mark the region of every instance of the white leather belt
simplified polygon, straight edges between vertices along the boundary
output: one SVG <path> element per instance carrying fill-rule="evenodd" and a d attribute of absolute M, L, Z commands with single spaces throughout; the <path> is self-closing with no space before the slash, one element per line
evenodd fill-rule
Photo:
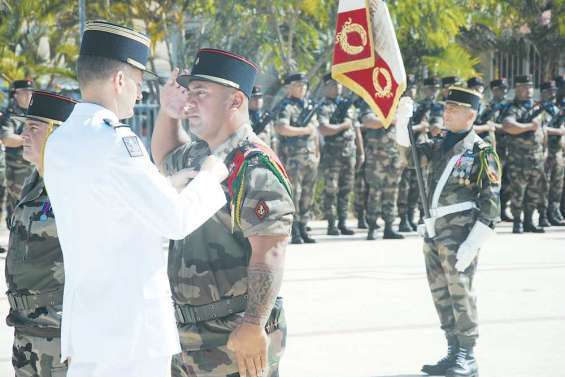
<path fill-rule="evenodd" d="M 431 217 L 436 219 L 453 213 L 462 212 L 467 210 L 476 208 L 475 202 L 470 201 L 466 201 L 468 202 L 463 202 L 445 206 L 443 206 L 436 208 L 431 208 L 430 213 Z"/>

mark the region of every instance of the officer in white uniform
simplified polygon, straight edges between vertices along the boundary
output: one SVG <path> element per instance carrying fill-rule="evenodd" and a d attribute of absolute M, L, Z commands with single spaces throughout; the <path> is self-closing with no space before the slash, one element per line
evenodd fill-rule
<path fill-rule="evenodd" d="M 227 176 L 226 166 L 214 157 L 205 161 L 195 179 L 178 193 L 151 162 L 142 144 L 132 131 L 118 121 L 132 116 L 134 103 L 141 95 L 140 88 L 149 52 L 149 39 L 133 30 L 105 22 L 98 21 L 88 23 L 83 37 L 77 70 L 83 102 L 78 104 L 67 120 L 51 134 L 45 146 L 44 169 L 45 182 L 57 220 L 57 227 L 63 253 L 66 278 L 64 293 L 61 338 L 61 358 L 69 361 L 68 377 L 151 377 L 170 376 L 171 357 L 180 351 L 163 248 L 163 237 L 180 240 L 197 228 L 226 204 L 226 199 L 220 184 Z"/>

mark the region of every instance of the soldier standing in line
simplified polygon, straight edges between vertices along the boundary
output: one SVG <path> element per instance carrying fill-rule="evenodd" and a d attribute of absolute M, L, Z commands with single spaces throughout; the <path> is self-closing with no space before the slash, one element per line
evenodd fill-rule
<path fill-rule="evenodd" d="M 293 186 L 293 198 L 295 209 L 291 243 L 296 244 L 317 242 L 308 234 L 307 223 L 310 219 L 315 191 L 319 160 L 319 148 L 318 121 L 314 104 L 306 98 L 308 86 L 308 81 L 305 73 L 292 73 L 287 76 L 285 82 L 288 86 L 288 96 L 281 105 L 281 110 L 276 116 L 274 127 L 279 137 L 279 150 Z"/>
<path fill-rule="evenodd" d="M 8 290 L 7 295 L 10 306 L 10 311 L 6 321 L 8 325 L 15 327 L 12 360 L 16 377 L 38 376 L 51 377 L 62 377 L 66 375 L 67 365 L 61 362 L 60 332 L 64 282 L 63 256 L 58 238 L 55 220 L 48 196 L 42 179 L 43 149 L 49 130 L 65 121 L 73 110 L 76 101 L 49 92 L 33 91 L 32 102 L 25 115 L 25 125 L 21 136 L 24 140 L 23 157 L 34 166 L 34 170 L 24 186 L 19 203 L 14 208 L 12 217 L 9 222 L 10 236 L 5 268 Z"/>
<path fill-rule="evenodd" d="M 555 82 L 558 89 L 556 97 L 556 103 L 559 108 L 561 112 L 565 111 L 565 76 L 562 75 L 555 78 Z M 565 177 L 564 180 L 564 188 L 561 195 L 560 212 L 561 216 L 565 218 Z M 563 142 L 562 146 L 565 154 L 565 138 L 562 138 Z"/>
<path fill-rule="evenodd" d="M 510 182 L 511 204 L 511 210 L 513 218 L 513 233 L 531 232 L 536 233 L 543 233 L 544 229 L 535 225 L 532 218 L 534 210 L 542 204 L 542 196 L 546 186 L 544 167 L 544 134 L 539 117 L 540 111 L 540 106 L 534 106 L 533 98 L 533 82 L 530 75 L 515 76 L 515 98 L 507 111 L 503 120 L 503 127 L 508 136 L 508 173 Z M 524 212 L 524 220 L 522 224 L 522 212 Z"/>
<path fill-rule="evenodd" d="M 500 166 L 494 148 L 475 134 L 473 125 L 479 106 L 481 95 L 471 90 L 453 87 L 446 96 L 444 123 L 448 131 L 444 138 L 417 144 L 418 150 L 426 156 L 430 162 L 429 167 L 427 200 L 430 208 L 431 219 L 419 231 L 424 237 L 424 251 L 428 281 L 434 302 L 448 345 L 447 355 L 435 364 L 423 366 L 422 371 L 430 375 L 444 375 L 448 377 L 478 377 L 478 366 L 473 352 L 478 336 L 478 321 L 476 301 L 473 288 L 473 282 L 477 266 L 479 251 L 493 231 L 499 215 Z M 397 118 L 397 139 L 399 144 L 406 147 L 410 146 L 407 128 L 408 119 L 412 111 L 410 102 L 401 101 Z"/>
<path fill-rule="evenodd" d="M 479 114 L 478 119 L 481 118 L 480 123 L 486 122 L 489 130 L 494 126 L 496 143 L 495 147 L 501 163 L 502 168 L 501 197 L 501 221 L 513 221 L 506 212 L 507 205 L 510 200 L 509 179 L 507 172 L 507 150 L 508 138 L 503 127 L 502 122 L 506 112 L 510 105 L 506 98 L 508 91 L 508 83 L 505 78 L 501 78 L 490 81 L 490 87 L 492 94 L 492 99 L 481 114 Z M 477 131 L 478 126 L 475 126 L 475 130 Z"/>
<path fill-rule="evenodd" d="M 191 168 L 198 169 L 200 162 L 210 154 L 218 156 L 230 167 L 230 175 L 221 185 L 230 203 L 187 238 L 171 242 L 168 267 L 182 349 L 182 353 L 173 357 L 172 377 L 214 377 L 223 376 L 274 377 L 279 375 L 278 369 L 286 341 L 286 327 L 281 298 L 276 298 L 282 282 L 285 254 L 294 210 L 291 187 L 284 168 L 274 153 L 258 139 L 250 127 L 248 105 L 257 69 L 254 63 L 241 56 L 217 49 L 201 49 L 189 74 L 173 75 L 161 93 L 162 106 L 152 140 L 152 154 L 166 176 Z M 180 132 L 179 118 L 188 118 L 192 138 Z"/>
<path fill-rule="evenodd" d="M 320 105 L 318 113 L 319 127 L 320 134 L 324 137 L 324 144 L 322 152 L 321 165 L 324 177 L 325 185 L 322 199 L 324 214 L 328 222 L 327 235 L 353 235 L 354 231 L 347 227 L 346 222 L 349 205 L 349 197 L 354 185 L 356 166 L 356 140 L 363 140 L 359 127 L 355 127 L 352 104 L 353 98 L 346 99 L 341 97 L 343 86 L 332 78 L 330 73 L 324 77 L 324 86 L 325 96 Z M 336 228 L 336 214 L 339 222 Z"/>
<path fill-rule="evenodd" d="M 33 167 L 30 163 L 23 158 L 23 139 L 21 136 L 25 122 L 20 119 L 17 115 L 23 115 L 28 108 L 33 87 L 33 81 L 29 80 L 17 80 L 12 83 L 12 87 L 14 102 L 14 107 L 8 112 L 4 116 L 0 124 L 0 139 L 5 147 L 6 207 L 6 221 L 10 218 L 14 207 L 19 199 L 25 179 L 31 174 Z"/>
<path fill-rule="evenodd" d="M 561 215 L 559 208 L 565 175 L 565 164 L 562 147 L 563 135 L 565 135 L 565 117 L 555 102 L 557 89 L 555 85 L 554 81 L 542 83 L 540 86 L 541 96 L 541 105 L 544 109 L 542 116 L 542 122 L 547 139 L 547 154 L 545 162 L 545 169 L 547 184 L 543 199 L 543 205 L 537 208 L 540 215 L 539 224 L 542 227 L 555 226 L 565 226 L 565 221 Z"/>
<path fill-rule="evenodd" d="M 366 156 L 365 167 L 365 174 L 367 189 L 367 216 L 368 228 L 367 240 L 376 240 L 376 226 L 378 218 L 382 217 L 385 223 L 383 239 L 401 239 L 405 237 L 393 229 L 393 223 L 396 217 L 396 208 L 400 174 L 400 157 L 398 147 L 395 141 L 396 130 L 394 124 L 385 129 L 382 123 L 366 104 L 360 110 L 359 118 L 365 130 L 365 152 Z"/>
<path fill-rule="evenodd" d="M 260 86 L 253 86 L 252 96 L 249 102 L 249 116 L 253 130 L 265 144 L 271 148 L 273 148 L 273 142 L 272 117 L 270 113 L 266 113 L 262 111 L 264 103 L 263 94 Z"/>
<path fill-rule="evenodd" d="M 354 211 L 357 218 L 357 229 L 368 229 L 366 218 L 367 190 L 366 188 L 365 165 L 365 155 L 364 150 L 366 131 L 361 125 L 359 118 L 359 109 L 365 106 L 364 102 L 361 98 L 357 98 L 354 102 L 355 113 L 354 116 L 355 127 L 359 128 L 361 137 L 356 139 L 357 147 L 357 165 L 355 173 L 354 188 Z M 359 153 L 363 151 L 362 155 Z M 377 224 L 377 230 L 379 227 Z"/>
<path fill-rule="evenodd" d="M 399 187 L 397 206 L 400 219 L 399 228 L 399 232 L 411 232 L 416 230 L 416 225 L 414 221 L 414 214 L 418 200 L 418 191 L 416 174 L 410 157 L 405 149 L 400 149 L 401 159 L 403 165 Z M 407 87 L 405 95 L 415 101 L 417 96 L 417 82 L 414 75 L 410 74 L 407 77 Z M 414 103 L 414 113 L 418 112 L 417 103 Z M 412 203 L 413 207 L 408 206 Z"/>
<path fill-rule="evenodd" d="M 441 78 L 441 88 L 442 86 L 441 100 L 440 102 L 443 106 L 446 99 L 449 93 L 450 88 L 455 85 L 458 85 L 461 81 L 459 77 L 455 76 L 447 76 Z"/>

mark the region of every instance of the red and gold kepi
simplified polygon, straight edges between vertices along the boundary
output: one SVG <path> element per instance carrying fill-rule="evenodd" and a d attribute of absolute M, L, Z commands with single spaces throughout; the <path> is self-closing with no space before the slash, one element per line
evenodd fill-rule
<path fill-rule="evenodd" d="M 381 0 L 340 0 L 338 11 L 334 52 L 332 68 L 332 77 L 364 99 L 387 128 L 394 119 L 399 99 L 406 88 L 406 74 L 389 12 L 385 2 Z"/>

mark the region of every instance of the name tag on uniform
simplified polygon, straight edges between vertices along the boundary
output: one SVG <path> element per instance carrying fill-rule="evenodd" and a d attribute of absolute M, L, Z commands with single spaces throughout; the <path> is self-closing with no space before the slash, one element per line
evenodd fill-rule
<path fill-rule="evenodd" d="M 138 138 L 135 136 L 126 136 L 128 137 L 123 137 L 122 139 L 126 148 L 128 152 L 131 157 L 142 157 L 143 153 L 138 141 Z"/>

